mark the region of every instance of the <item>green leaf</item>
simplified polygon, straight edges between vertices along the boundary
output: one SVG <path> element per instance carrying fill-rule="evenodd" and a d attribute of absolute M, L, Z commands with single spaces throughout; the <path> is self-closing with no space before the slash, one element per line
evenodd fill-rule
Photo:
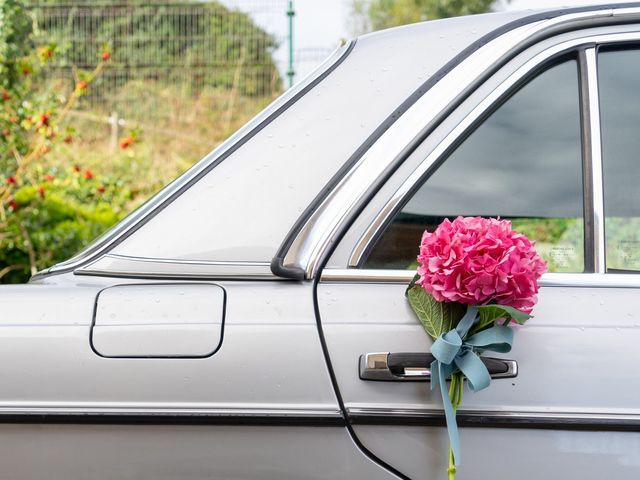
<path fill-rule="evenodd" d="M 410 289 L 412 289 L 416 284 L 420 277 L 420 274 L 416 273 L 409 284 L 406 290 L 405 291 L 405 296 L 407 296 Z"/>
<path fill-rule="evenodd" d="M 442 334 L 454 328 L 463 316 L 466 310 L 465 306 L 454 302 L 448 303 L 437 301 L 419 285 L 415 285 L 407 290 L 407 297 L 410 304 L 427 333 L 434 339 L 438 338 Z"/>
<path fill-rule="evenodd" d="M 508 320 L 514 319 L 518 323 L 522 325 L 529 319 L 533 317 L 532 316 L 514 308 L 509 306 L 493 304 L 477 306 L 480 318 L 479 322 L 475 325 L 469 333 L 469 335 L 476 333 L 493 324 L 497 319 L 504 318 Z"/>

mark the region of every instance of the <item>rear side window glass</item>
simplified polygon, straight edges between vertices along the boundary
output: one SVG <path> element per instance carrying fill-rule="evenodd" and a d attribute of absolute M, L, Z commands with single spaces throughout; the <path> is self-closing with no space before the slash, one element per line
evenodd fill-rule
<path fill-rule="evenodd" d="M 601 51 L 598 56 L 599 85 L 603 155 L 604 182 L 606 257 L 606 266 L 608 271 L 640 271 L 640 49 Z"/>
<path fill-rule="evenodd" d="M 364 268 L 414 268 L 422 233 L 425 229 L 432 230 L 446 218 L 452 219 L 459 215 L 497 217 L 511 220 L 515 228 L 536 241 L 538 250 L 553 272 L 582 272 L 584 268 L 584 235 L 582 161 L 578 69 L 576 60 L 567 60 L 540 73 L 517 91 L 477 127 L 422 184 L 378 239 L 365 261 Z"/>

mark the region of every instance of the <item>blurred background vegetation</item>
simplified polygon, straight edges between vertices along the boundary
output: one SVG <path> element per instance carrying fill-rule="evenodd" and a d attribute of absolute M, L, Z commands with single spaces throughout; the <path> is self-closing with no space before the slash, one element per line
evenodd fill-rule
<path fill-rule="evenodd" d="M 219 144 L 284 90 L 284 82 L 272 56 L 280 40 L 257 24 L 251 15 L 216 1 L 181 0 L 0 0 L 0 253 L 0 283 L 26 282 L 34 272 L 68 258 Z M 427 19 L 487 11 L 493 2 L 484 0 L 352 0 L 352 22 L 359 33 Z M 256 8 L 278 10 L 286 22 L 287 0 L 261 0 Z"/>

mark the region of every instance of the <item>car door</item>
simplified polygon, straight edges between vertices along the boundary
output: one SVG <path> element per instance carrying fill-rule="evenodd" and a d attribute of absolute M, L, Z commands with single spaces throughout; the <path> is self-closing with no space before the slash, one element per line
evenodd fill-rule
<path fill-rule="evenodd" d="M 430 391 L 426 375 L 418 380 L 393 362 L 388 353 L 428 352 L 431 342 L 405 300 L 403 292 L 414 273 L 421 233 L 448 217 L 476 215 L 509 218 L 515 227 L 535 240 L 551 271 L 543 277 L 534 319 L 515 332 L 515 349 L 501 357 L 517 362 L 517 376 L 494 379 L 488 389 L 475 394 L 466 390 L 457 423 L 461 426 L 462 459 L 458 478 L 526 479 L 553 478 L 638 478 L 640 442 L 639 363 L 640 326 L 636 305 L 640 295 L 640 282 L 635 275 L 639 260 L 638 135 L 638 50 L 628 44 L 640 39 L 630 26 L 623 35 L 616 29 L 587 31 L 559 38 L 511 63 L 511 74 L 488 86 L 486 92 L 458 110 L 465 112 L 431 146 L 429 138 L 412 152 L 351 226 L 325 266 L 317 286 L 318 313 L 341 401 L 355 434 L 369 451 L 410 478 L 441 478 L 446 468 L 448 445 L 439 393 Z"/>

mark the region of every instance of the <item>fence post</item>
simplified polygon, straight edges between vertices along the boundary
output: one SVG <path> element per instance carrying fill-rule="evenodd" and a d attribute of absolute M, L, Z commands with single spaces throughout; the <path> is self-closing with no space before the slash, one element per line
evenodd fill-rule
<path fill-rule="evenodd" d="M 293 84 L 295 72 L 293 67 L 294 61 L 293 57 L 294 53 L 293 46 L 293 19 L 295 12 L 293 4 L 293 0 L 289 0 L 288 5 L 287 15 L 289 20 L 288 25 L 289 33 L 288 37 L 289 49 L 289 61 L 287 74 L 288 78 L 288 84 L 290 88 Z"/>
<path fill-rule="evenodd" d="M 109 122 L 111 128 L 110 145 L 112 151 L 116 152 L 118 147 L 119 129 L 119 120 L 117 112 L 112 112 L 108 119 L 108 124 Z"/>

